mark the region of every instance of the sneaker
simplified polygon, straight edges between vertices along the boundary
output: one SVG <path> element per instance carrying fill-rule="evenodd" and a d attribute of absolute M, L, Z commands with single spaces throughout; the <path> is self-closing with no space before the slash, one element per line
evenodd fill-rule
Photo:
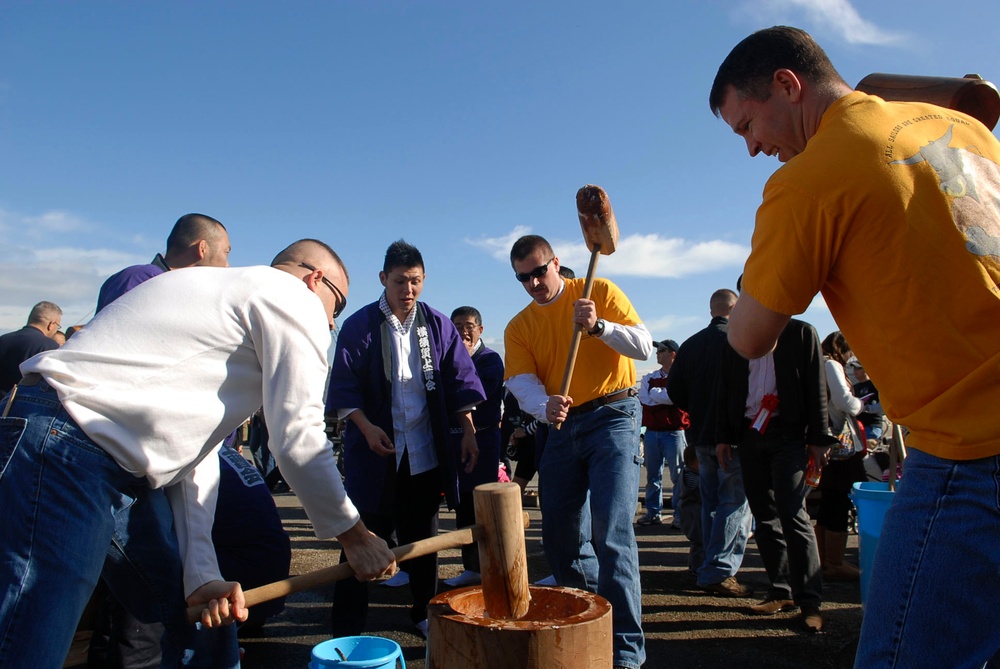
<path fill-rule="evenodd" d="M 801 618 L 805 627 L 808 632 L 815 633 L 821 631 L 823 626 L 823 620 L 819 608 L 814 606 L 804 606 L 801 610 Z"/>
<path fill-rule="evenodd" d="M 549 576 L 535 582 L 534 585 L 545 586 L 556 586 L 557 584 L 556 580 L 553 574 Z"/>
<path fill-rule="evenodd" d="M 703 586 L 699 584 L 699 588 L 706 592 L 720 596 L 737 598 L 751 596 L 752 590 L 738 583 L 734 576 L 730 576 L 720 582 Z"/>
<path fill-rule="evenodd" d="M 773 615 L 780 612 L 790 610 L 795 606 L 794 601 L 785 598 L 781 596 L 769 596 L 760 603 L 749 607 L 752 614 L 757 615 Z"/>
<path fill-rule="evenodd" d="M 428 621 L 429 620 L 425 619 L 415 623 L 415 627 L 419 635 L 421 635 L 424 639 L 428 639 Z"/>
<path fill-rule="evenodd" d="M 409 575 L 406 571 L 398 570 L 396 574 L 390 578 L 384 581 L 382 581 L 380 585 L 390 587 L 399 587 L 409 584 Z"/>
<path fill-rule="evenodd" d="M 452 587 L 463 587 L 481 584 L 481 576 L 479 572 L 468 570 L 464 570 L 459 576 L 444 580 L 445 585 Z"/>
<path fill-rule="evenodd" d="M 654 515 L 648 514 L 640 518 L 636 523 L 641 526 L 659 525 L 663 522 L 659 514 Z"/>

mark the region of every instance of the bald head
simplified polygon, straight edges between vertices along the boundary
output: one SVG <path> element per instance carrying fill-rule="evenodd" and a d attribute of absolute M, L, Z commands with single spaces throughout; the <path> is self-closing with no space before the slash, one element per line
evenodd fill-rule
<path fill-rule="evenodd" d="M 710 313 L 713 318 L 718 317 L 723 317 L 728 318 L 737 300 L 737 294 L 733 291 L 729 289 L 719 289 L 713 293 L 710 299 Z"/>
<path fill-rule="evenodd" d="M 295 242 L 277 254 L 271 263 L 272 267 L 289 273 L 302 279 L 310 290 L 322 300 L 330 317 L 330 328 L 334 328 L 334 319 L 346 308 L 349 283 L 349 277 L 346 267 L 336 252 L 326 244 L 316 239 L 304 239 Z"/>
<path fill-rule="evenodd" d="M 195 266 L 228 267 L 228 257 L 231 247 L 228 232 L 221 222 L 207 215 L 192 213 L 180 217 L 173 227 L 168 237 L 165 258 L 168 266 L 173 269 Z"/>
<path fill-rule="evenodd" d="M 345 265 L 339 256 L 330 246 L 323 242 L 315 239 L 303 239 L 293 243 L 277 254 L 271 263 L 272 268 L 284 265 L 296 265 L 304 263 L 319 267 L 331 263 L 335 264 L 344 275 L 349 283 L 349 275 Z"/>

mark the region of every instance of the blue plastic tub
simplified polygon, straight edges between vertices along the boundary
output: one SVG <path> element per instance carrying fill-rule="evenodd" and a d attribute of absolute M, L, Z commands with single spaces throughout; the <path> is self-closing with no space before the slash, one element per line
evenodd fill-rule
<path fill-rule="evenodd" d="M 894 497 L 894 491 L 890 491 L 887 482 L 861 482 L 853 484 L 851 498 L 857 510 L 859 535 L 861 603 L 863 607 L 866 599 L 873 561 L 880 535 L 885 514 Z"/>

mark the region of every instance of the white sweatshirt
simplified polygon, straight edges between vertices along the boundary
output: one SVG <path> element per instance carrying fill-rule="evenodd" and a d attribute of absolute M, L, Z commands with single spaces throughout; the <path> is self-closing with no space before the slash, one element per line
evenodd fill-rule
<path fill-rule="evenodd" d="M 344 490 L 331 447 L 325 436 L 323 396 L 326 382 L 329 327 L 322 303 L 300 278 L 270 267 L 230 268 L 194 267 L 167 272 L 146 282 L 114 301 L 64 346 L 22 363 L 22 373 L 39 372 L 56 391 L 66 409 L 83 430 L 125 470 L 147 479 L 152 488 L 167 487 L 184 565 L 185 595 L 220 576 L 211 538 L 219 476 L 217 457 L 207 457 L 218 443 L 262 405 L 268 422 L 271 449 L 286 481 L 296 491 L 320 538 L 333 538 L 354 526 L 360 517 Z"/>

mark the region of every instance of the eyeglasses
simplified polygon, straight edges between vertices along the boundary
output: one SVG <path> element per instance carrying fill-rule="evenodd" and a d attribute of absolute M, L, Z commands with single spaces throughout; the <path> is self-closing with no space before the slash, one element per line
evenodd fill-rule
<path fill-rule="evenodd" d="M 347 306 L 347 298 L 331 281 L 324 276 L 321 276 L 320 280 L 333 292 L 337 299 L 337 303 L 333 313 L 334 319 L 337 319 Z M 317 268 L 309 264 L 300 262 L 299 266 L 307 269 L 311 271 L 317 271 Z"/>
<path fill-rule="evenodd" d="M 524 283 L 533 278 L 539 279 L 546 275 L 549 266 L 554 259 L 554 257 L 542 265 L 526 273 L 515 273 L 515 277 L 519 282 Z"/>

